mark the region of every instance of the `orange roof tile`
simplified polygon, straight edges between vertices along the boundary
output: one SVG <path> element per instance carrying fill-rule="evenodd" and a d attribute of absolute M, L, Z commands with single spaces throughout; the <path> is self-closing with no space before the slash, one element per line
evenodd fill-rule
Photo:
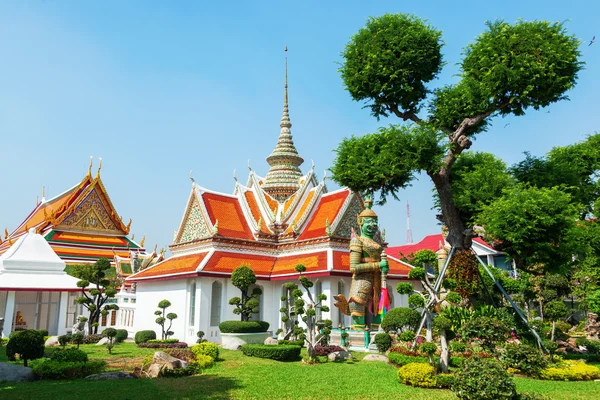
<path fill-rule="evenodd" d="M 251 212 L 252 216 L 257 223 L 262 217 L 259 206 L 254 193 L 251 191 L 244 192 L 244 197 L 246 201 Z M 261 232 L 270 233 L 270 231 L 266 227 L 266 221 L 263 220 L 261 226 Z"/>
<path fill-rule="evenodd" d="M 297 193 L 293 194 L 288 200 L 286 200 L 284 204 L 283 211 L 284 215 L 286 213 L 293 202 L 297 195 Z"/>
<path fill-rule="evenodd" d="M 397 259 L 388 256 L 387 261 L 388 259 L 389 270 L 388 274 L 393 275 L 408 276 L 409 273 L 412 268 L 411 266 Z"/>
<path fill-rule="evenodd" d="M 238 267 L 243 264 L 248 264 L 257 276 L 269 276 L 276 258 L 272 256 L 253 255 L 237 253 L 216 251 L 211 257 L 201 272 L 225 273 L 230 274 Z"/>
<path fill-rule="evenodd" d="M 202 252 L 204 253 L 192 254 L 183 256 L 173 257 L 160 262 L 151 267 L 131 276 L 129 279 L 133 280 L 138 279 L 156 277 L 168 275 L 187 273 L 193 273 L 209 252 Z"/>
<path fill-rule="evenodd" d="M 273 213 L 276 213 L 278 208 L 278 202 L 275 200 L 269 195 L 263 192 L 264 196 L 265 199 L 269 207 Z"/>
<path fill-rule="evenodd" d="M 326 222 L 327 220 L 331 224 L 339 213 L 343 204 L 350 192 L 349 190 L 343 190 L 341 191 L 324 195 L 320 200 L 316 210 L 308 224 L 306 226 L 299 238 L 301 240 L 325 236 Z"/>
<path fill-rule="evenodd" d="M 202 197 L 212 224 L 219 222 L 218 229 L 218 234 L 225 237 L 237 238 L 241 239 L 254 240 L 252 232 L 246 221 L 240 205 L 237 198 L 230 197 L 212 193 L 203 193 Z"/>
<path fill-rule="evenodd" d="M 312 253 L 292 256 L 282 257 L 278 257 L 272 269 L 272 275 L 293 274 L 298 272 L 295 269 L 296 265 L 303 264 L 306 268 L 306 272 L 327 271 L 327 252 L 324 251 Z"/>
<path fill-rule="evenodd" d="M 300 220 L 303 216 L 308 206 L 311 202 L 313 197 L 314 197 L 316 189 L 312 189 L 308 194 L 307 197 L 301 205 L 301 206 L 293 222 L 288 228 L 285 233 L 287 233 L 291 232 L 293 226 L 298 224 Z"/>

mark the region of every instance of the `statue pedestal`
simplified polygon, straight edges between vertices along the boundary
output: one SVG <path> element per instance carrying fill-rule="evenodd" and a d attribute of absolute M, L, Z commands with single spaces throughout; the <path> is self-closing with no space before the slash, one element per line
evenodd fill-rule
<path fill-rule="evenodd" d="M 365 340 L 364 331 L 360 330 L 345 330 L 348 335 L 347 341 L 350 350 L 355 351 L 365 351 L 369 352 L 373 351 L 377 351 L 376 347 L 371 347 L 375 345 L 370 345 L 367 349 L 364 344 Z M 335 345 L 341 345 L 341 333 L 339 329 L 333 329 L 330 335 L 330 344 Z M 372 343 L 376 334 L 380 332 L 375 330 L 369 332 L 370 338 L 370 343 Z"/>

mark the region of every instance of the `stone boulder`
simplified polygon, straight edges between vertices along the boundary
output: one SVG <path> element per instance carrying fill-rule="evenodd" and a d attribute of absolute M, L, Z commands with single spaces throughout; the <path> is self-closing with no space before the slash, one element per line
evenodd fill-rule
<path fill-rule="evenodd" d="M 169 355 L 163 352 L 155 352 L 153 357 L 152 362 L 148 369 L 148 376 L 152 378 L 157 378 L 160 374 L 161 370 L 166 369 L 174 369 L 183 368 L 188 365 L 183 361 Z"/>
<path fill-rule="evenodd" d="M 95 344 L 98 346 L 106 345 L 109 341 L 109 338 L 105 337 L 101 339 Z"/>
<path fill-rule="evenodd" d="M 0 363 L 0 381 L 21 382 L 33 381 L 36 380 L 36 376 L 33 372 L 31 368 L 7 363 Z"/>
<path fill-rule="evenodd" d="M 86 377 L 85 379 L 90 380 L 114 380 L 135 379 L 139 378 L 135 375 L 130 373 L 120 371 L 118 372 L 110 372 L 91 375 Z"/>
<path fill-rule="evenodd" d="M 58 340 L 58 336 L 50 336 L 45 342 L 45 347 L 53 347 L 60 346 L 60 344 Z"/>
<path fill-rule="evenodd" d="M 584 332 L 588 340 L 600 340 L 600 323 L 598 315 L 594 313 L 588 312 L 587 315 L 587 320 L 584 328 Z"/>
<path fill-rule="evenodd" d="M 278 345 L 278 341 L 277 339 L 272 337 L 268 337 L 264 342 L 265 345 Z"/>
<path fill-rule="evenodd" d="M 385 355 L 379 354 L 369 354 L 362 359 L 362 361 L 373 362 L 385 362 L 387 363 L 389 361 L 387 357 Z"/>
<path fill-rule="evenodd" d="M 336 351 L 338 352 L 333 352 L 328 355 L 328 359 L 331 361 L 343 361 L 347 359 L 351 359 L 352 358 L 352 354 L 350 352 L 346 351 Z"/>

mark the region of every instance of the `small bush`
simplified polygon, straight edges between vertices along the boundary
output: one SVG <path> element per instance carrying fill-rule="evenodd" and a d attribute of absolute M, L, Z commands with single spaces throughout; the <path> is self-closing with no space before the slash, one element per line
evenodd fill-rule
<path fill-rule="evenodd" d="M 198 339 L 197 339 L 196 343 L 202 343 L 207 341 L 205 338 L 204 340 L 205 332 L 202 331 L 198 331 L 196 334 Z"/>
<path fill-rule="evenodd" d="M 44 357 L 45 343 L 42 332 L 35 330 L 24 330 L 22 331 L 16 331 L 11 333 L 9 341 L 6 348 L 6 354 L 9 359 L 14 359 L 16 354 L 19 354 L 20 359 L 24 361 L 24 366 L 28 366 L 28 360 L 32 360 Z"/>
<path fill-rule="evenodd" d="M 165 352 L 166 353 L 178 359 L 185 361 L 189 363 L 195 361 L 196 361 L 196 355 L 189 349 L 184 349 L 177 348 L 173 349 L 166 349 Z"/>
<path fill-rule="evenodd" d="M 136 346 L 139 348 L 150 348 L 159 349 L 157 348 L 164 349 L 186 348 L 187 348 L 188 344 L 184 342 L 179 342 L 177 343 L 141 343 Z"/>
<path fill-rule="evenodd" d="M 178 343 L 179 341 L 179 339 L 152 339 L 150 340 L 149 340 L 145 343 L 161 343 L 165 344 L 174 343 Z"/>
<path fill-rule="evenodd" d="M 128 337 L 128 331 L 124 329 L 116 329 L 117 333 L 115 337 L 115 341 L 118 343 L 120 343 L 127 339 Z"/>
<path fill-rule="evenodd" d="M 42 379 L 50 379 L 54 380 L 83 378 L 90 375 L 103 372 L 106 367 L 106 362 L 100 360 L 85 362 L 73 362 L 44 359 L 32 361 L 32 368 L 34 373 Z"/>
<path fill-rule="evenodd" d="M 573 361 L 565 361 L 561 364 L 556 366 L 546 368 L 541 371 L 540 378 L 548 380 L 573 381 L 582 381 L 596 379 L 600 378 L 600 369 L 595 366 L 586 364 L 582 361 Z"/>
<path fill-rule="evenodd" d="M 583 338 L 577 338 L 576 341 L 577 346 L 582 346 L 586 347 L 588 354 L 600 355 L 600 341 L 596 340 L 590 340 Z"/>
<path fill-rule="evenodd" d="M 221 333 L 253 333 L 266 332 L 268 329 L 270 324 L 265 321 L 224 321 L 219 324 L 219 328 Z"/>
<path fill-rule="evenodd" d="M 214 358 L 208 355 L 199 354 L 201 355 L 197 355 L 197 359 L 196 363 L 200 369 L 204 369 L 211 368 L 214 364 Z"/>
<path fill-rule="evenodd" d="M 341 351 L 346 351 L 342 347 L 334 345 L 326 346 L 316 345 L 315 347 L 316 355 L 319 356 L 327 356 L 331 353 Z"/>
<path fill-rule="evenodd" d="M 65 347 L 71 340 L 71 336 L 69 335 L 60 335 L 62 336 L 58 336 L 58 341 L 60 346 Z"/>
<path fill-rule="evenodd" d="M 524 344 L 508 344 L 505 349 L 500 359 L 505 368 L 513 368 L 518 370 L 524 374 L 530 376 L 539 376 L 540 373 L 548 364 L 546 360 L 538 349 Z"/>
<path fill-rule="evenodd" d="M 194 375 L 200 373 L 200 369 L 197 363 L 193 361 L 193 363 L 188 364 L 188 366 L 184 368 L 171 369 L 165 368 L 161 369 L 159 376 L 169 378 L 176 378 Z"/>
<path fill-rule="evenodd" d="M 299 339 L 297 340 L 278 340 L 278 344 L 281 345 L 290 345 L 301 346 L 301 348 L 304 344 L 304 339 Z"/>
<path fill-rule="evenodd" d="M 402 331 L 406 329 L 414 330 L 417 326 L 420 320 L 420 313 L 414 309 L 406 307 L 400 307 L 396 308 L 393 308 L 388 311 L 384 317 L 381 324 L 382 329 L 386 332 L 393 332 Z"/>
<path fill-rule="evenodd" d="M 462 353 L 466 351 L 467 349 L 467 345 L 468 344 L 454 341 L 452 342 L 451 342 L 449 346 L 451 352 L 460 353 Z"/>
<path fill-rule="evenodd" d="M 83 342 L 85 344 L 95 344 L 99 342 L 103 337 L 104 339 L 104 335 L 100 334 L 91 334 L 84 337 Z"/>
<path fill-rule="evenodd" d="M 412 363 L 429 363 L 428 357 L 414 356 L 410 356 L 394 352 L 390 352 L 388 355 L 388 359 L 390 362 L 399 366 L 403 366 Z"/>
<path fill-rule="evenodd" d="M 397 372 L 400 382 L 407 385 L 412 386 L 426 388 L 431 388 L 436 387 L 435 369 L 427 363 L 410 363 L 401 367 Z"/>
<path fill-rule="evenodd" d="M 67 349 L 54 351 L 51 356 L 51 360 L 55 361 L 78 362 L 88 362 L 88 355 L 84 351 L 73 348 L 69 348 Z"/>
<path fill-rule="evenodd" d="M 211 356 L 216 361 L 219 357 L 219 348 L 217 344 L 209 342 L 204 342 L 202 343 L 196 344 L 191 347 L 191 351 L 198 357 L 200 355 L 206 355 Z"/>
<path fill-rule="evenodd" d="M 48 330 L 40 329 L 36 330 L 38 332 L 43 336 L 41 337 L 45 337 L 49 336 Z"/>
<path fill-rule="evenodd" d="M 379 333 L 375 335 L 374 340 L 374 344 L 376 345 L 377 349 L 380 353 L 385 353 L 391 346 L 392 341 L 391 336 L 387 333 L 383 332 L 385 333 Z"/>
<path fill-rule="evenodd" d="M 290 345 L 279 345 L 275 346 L 271 345 L 253 344 L 244 344 L 241 349 L 244 355 L 253 357 L 266 358 L 281 361 L 291 361 L 298 360 L 300 357 L 301 347 Z"/>
<path fill-rule="evenodd" d="M 70 336 L 70 341 L 73 345 L 74 343 L 79 349 L 79 346 L 83 343 L 84 339 L 84 335 L 79 333 L 78 333 Z"/>
<path fill-rule="evenodd" d="M 449 389 L 452 385 L 454 382 L 454 375 L 452 374 L 439 374 L 435 376 L 436 386 L 436 387 L 445 389 Z"/>
<path fill-rule="evenodd" d="M 143 330 L 142 331 L 138 331 L 135 335 L 134 340 L 136 344 L 145 343 L 150 340 L 152 340 L 156 339 L 156 333 L 152 330 Z"/>
<path fill-rule="evenodd" d="M 403 341 L 410 342 L 414 341 L 416 334 L 411 330 L 407 330 L 403 332 L 398 336 L 399 340 Z"/>
<path fill-rule="evenodd" d="M 477 357 L 465 359 L 459 369 L 455 374 L 455 380 L 451 388 L 453 393 L 460 399 L 473 400 L 482 400 L 513 399 L 516 394 L 515 385 L 512 378 L 498 361 L 491 359 L 485 359 Z"/>

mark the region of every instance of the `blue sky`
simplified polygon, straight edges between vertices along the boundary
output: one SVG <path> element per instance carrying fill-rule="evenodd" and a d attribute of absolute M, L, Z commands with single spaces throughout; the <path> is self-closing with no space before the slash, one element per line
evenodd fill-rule
<path fill-rule="evenodd" d="M 4 0 L 0 2 L 0 157 L 3 172 L 0 188 L 0 229 L 14 229 L 30 212 L 44 185 L 49 198 L 77 183 L 86 174 L 90 155 L 103 158 L 102 176 L 112 200 L 124 220 L 133 219 L 132 230 L 137 239 L 147 235 L 146 247 L 169 245 L 181 219 L 190 189 L 189 171 L 193 169 L 196 182 L 209 189 L 229 193 L 233 190 L 233 169 L 242 181 L 247 177 L 247 162 L 262 176 L 269 169 L 265 160 L 277 141 L 282 106 L 284 69 L 284 46 L 289 46 L 290 111 L 296 148 L 306 161 L 302 168 L 305 173 L 314 159 L 319 178 L 331 166 L 336 146 L 343 137 L 368 133 L 385 124 L 399 122 L 393 118 L 377 121 L 345 92 L 337 68 L 343 46 L 370 16 L 399 12 L 415 13 L 443 31 L 445 68 L 431 88 L 455 81 L 462 48 L 484 30 L 485 20 L 543 19 L 566 22 L 569 31 L 585 42 L 581 48 L 586 66 L 575 89 L 568 93 L 570 100 L 518 118 L 497 119 L 489 131 L 478 136 L 471 149 L 495 153 L 510 164 L 521 160 L 524 150 L 540 156 L 554 146 L 571 144 L 600 129 L 598 107 L 600 60 L 599 4 L 594 1 L 388 1 L 384 2 L 342 1 L 264 2 L 134 1 Z M 400 193 L 401 202 L 391 200 L 377 210 L 391 246 L 406 242 L 405 202 L 410 201 L 413 241 L 439 231 L 431 206 L 431 183 L 424 177 Z M 587 43 L 596 34 L 598 42 L 588 48 Z"/>

